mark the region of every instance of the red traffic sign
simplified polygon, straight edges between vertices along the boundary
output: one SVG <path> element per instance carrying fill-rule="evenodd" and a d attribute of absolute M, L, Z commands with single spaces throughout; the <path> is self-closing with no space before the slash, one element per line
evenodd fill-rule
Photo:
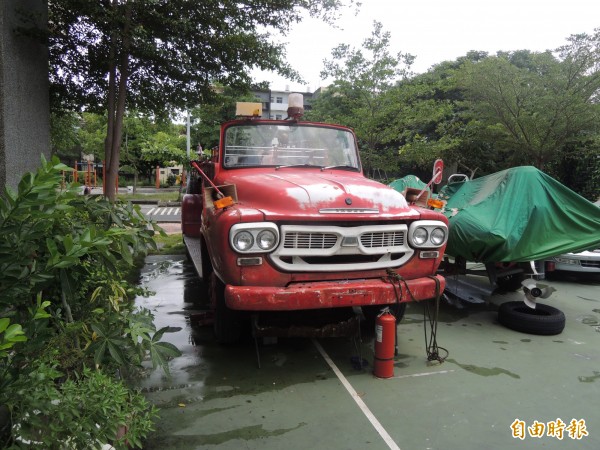
<path fill-rule="evenodd" d="M 440 184 L 442 180 L 443 171 L 444 167 L 444 164 L 442 159 L 437 159 L 434 163 L 432 180 L 434 184 Z"/>

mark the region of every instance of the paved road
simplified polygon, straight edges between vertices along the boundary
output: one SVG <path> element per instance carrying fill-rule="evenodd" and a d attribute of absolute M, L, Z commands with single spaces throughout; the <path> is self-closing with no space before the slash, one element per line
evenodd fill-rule
<path fill-rule="evenodd" d="M 236 345 L 220 346 L 214 342 L 211 326 L 202 326 L 207 317 L 202 312 L 210 302 L 191 265 L 182 257 L 147 257 L 141 283 L 156 294 L 136 299 L 137 305 L 153 310 L 157 328 L 168 326 L 174 331 L 163 336 L 181 350 L 183 355 L 170 361 L 171 377 L 157 370 L 136 381 L 150 401 L 161 408 L 157 430 L 144 445 L 145 450 L 161 449 L 276 450 L 334 449 L 471 450 L 484 448 L 505 449 L 600 449 L 600 429 L 597 400 L 600 395 L 600 316 L 599 281 L 578 282 L 566 278 L 548 282 L 558 290 L 545 302 L 563 310 L 568 320 L 564 332 L 556 336 L 531 335 L 512 331 L 497 322 L 497 308 L 502 302 L 523 299 L 523 293 L 493 294 L 485 305 L 468 305 L 459 309 L 442 302 L 436 340 L 450 354 L 443 365 L 426 361 L 423 304 L 409 304 L 404 320 L 397 326 L 399 354 L 394 357 L 394 377 L 383 380 L 372 375 L 374 329 L 353 340 L 344 338 L 287 340 L 254 343 L 250 337 Z M 564 438 L 549 426 L 564 423 Z M 358 369 L 352 362 L 364 358 L 368 365 Z M 257 367 L 256 347 L 260 351 L 261 368 Z"/>

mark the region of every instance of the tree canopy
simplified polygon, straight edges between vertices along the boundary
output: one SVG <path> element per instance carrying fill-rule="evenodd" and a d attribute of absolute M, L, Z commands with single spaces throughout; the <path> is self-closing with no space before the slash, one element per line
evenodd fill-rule
<path fill-rule="evenodd" d="M 593 200 L 600 196 L 600 103 L 600 28 L 592 35 L 583 34 L 569 37 L 566 45 L 553 51 L 535 52 L 524 50 L 489 55 L 485 52 L 473 51 L 455 61 L 443 61 L 423 74 L 413 76 L 409 73 L 410 63 L 409 55 L 392 56 L 386 34 L 376 22 L 371 39 L 364 41 L 364 52 L 344 45 L 337 47 L 332 54 L 334 59 L 324 63 L 324 74 L 336 78 L 331 87 L 315 101 L 308 116 L 313 119 L 337 122 L 354 127 L 361 146 L 362 158 L 367 171 L 376 167 L 385 168 L 397 176 L 412 174 L 428 177 L 435 159 L 443 158 L 449 166 L 470 176 L 487 174 L 518 165 L 533 165 L 547 172 L 578 192 Z M 402 66 L 406 72 L 393 72 Z"/>
<path fill-rule="evenodd" d="M 383 169 L 390 163 L 385 161 L 394 156 L 384 151 L 385 147 L 393 138 L 393 132 L 387 125 L 390 106 L 385 95 L 396 82 L 408 76 L 414 56 L 400 52 L 395 55 L 390 53 L 390 32 L 384 31 L 381 22 L 374 21 L 371 36 L 363 41 L 362 49 L 353 48 L 343 43 L 332 50 L 330 59 L 324 61 L 324 68 L 321 74 L 322 78 L 332 77 L 333 83 L 315 100 L 312 110 L 307 114 L 307 118 L 315 120 L 341 122 L 355 129 L 361 149 L 364 163 L 368 171 Z"/>
<path fill-rule="evenodd" d="M 285 49 L 272 41 L 272 33 L 285 33 L 291 24 L 300 20 L 304 11 L 327 20 L 333 20 L 333 14 L 342 4 L 342 0 L 281 0 L 273 3 L 260 0 L 231 1 L 226 0 L 82 0 L 49 0 L 49 41 L 51 96 L 53 108 L 83 109 L 107 114 L 107 133 L 105 143 L 106 174 L 105 193 L 111 200 L 115 198 L 114 184 L 119 164 L 123 119 L 126 108 L 156 113 L 188 108 L 207 101 L 216 94 L 212 87 L 216 82 L 233 87 L 250 87 L 250 69 L 255 68 L 275 72 L 292 79 L 299 79 L 298 75 L 285 61 Z"/>
<path fill-rule="evenodd" d="M 331 58 L 325 61 L 322 75 L 335 81 L 316 96 L 306 119 L 335 122 L 353 127 L 357 133 L 365 171 L 372 176 L 388 171 L 393 175 L 429 174 L 432 162 L 439 158 L 470 175 L 491 173 L 516 165 L 530 164 L 539 167 L 592 200 L 600 196 L 600 130 L 598 94 L 600 90 L 600 28 L 592 34 L 571 35 L 563 47 L 541 53 L 522 50 L 494 54 L 474 50 L 453 61 L 443 61 L 419 76 L 409 72 L 415 56 L 390 50 L 390 34 L 376 21 L 371 34 L 358 49 L 343 43 L 332 50 Z M 258 68 L 298 80 L 298 74 L 285 61 L 284 47 L 270 41 L 274 34 L 283 34 L 307 11 L 330 22 L 345 0 L 218 1 L 168 0 L 49 0 L 51 75 L 53 111 L 85 110 L 107 115 L 103 145 L 107 165 L 106 194 L 112 199 L 123 139 L 126 111 L 136 111 L 147 117 L 160 117 L 186 109 L 199 119 L 192 127 L 193 141 L 207 147 L 215 146 L 218 125 L 230 116 L 235 99 L 250 98 L 250 68 Z M 66 133 L 56 138 L 53 145 L 67 145 L 76 138 Z M 354 0 L 346 0 L 345 4 L 359 4 Z"/>

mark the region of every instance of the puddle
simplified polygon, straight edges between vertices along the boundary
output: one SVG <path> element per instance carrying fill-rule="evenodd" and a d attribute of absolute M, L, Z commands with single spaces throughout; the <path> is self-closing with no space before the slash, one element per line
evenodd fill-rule
<path fill-rule="evenodd" d="M 210 434 L 199 434 L 172 436 L 155 439 L 152 445 L 149 449 L 170 448 L 174 446 L 178 448 L 200 448 L 197 446 L 220 445 L 232 440 L 253 441 L 257 441 L 271 437 L 280 436 L 308 425 L 302 421 L 295 427 L 270 430 L 265 429 L 264 425 L 253 425 L 239 428 L 227 431 Z"/>
<path fill-rule="evenodd" d="M 161 407 L 177 407 L 178 403 L 205 401 L 217 398 L 228 398 L 240 395 L 255 395 L 263 392 L 278 391 L 299 383 L 313 383 L 335 376 L 331 374 L 323 375 L 318 352 L 306 338 L 301 346 L 296 339 L 279 339 L 275 345 L 258 344 L 261 366 L 258 370 L 257 349 L 248 329 L 247 334 L 240 343 L 224 346 L 215 343 L 212 326 L 205 316 L 209 301 L 206 295 L 206 287 L 199 280 L 192 266 L 186 261 L 184 256 L 151 256 L 146 259 L 146 263 L 141 273 L 141 286 L 152 292 L 150 296 L 139 296 L 135 301 L 137 306 L 149 309 L 153 314 L 157 329 L 168 327 L 175 332 L 164 333 L 163 340 L 172 343 L 181 351 L 182 355 L 170 361 L 170 378 L 161 370 L 152 370 L 149 363 L 145 366 L 148 370 L 147 376 L 136 381 L 136 385 Z"/>
<path fill-rule="evenodd" d="M 594 382 L 598 379 L 600 379 L 600 372 L 594 371 L 594 375 L 590 376 L 579 376 L 578 378 L 580 382 L 582 382 L 589 383 Z"/>
<path fill-rule="evenodd" d="M 489 376 L 506 375 L 516 379 L 520 379 L 519 375 L 502 368 L 496 367 L 491 368 L 481 367 L 473 365 L 467 364 L 462 364 L 453 359 L 446 359 L 446 361 L 454 364 L 471 373 L 482 376 Z"/>
<path fill-rule="evenodd" d="M 583 324 L 592 326 L 596 326 L 600 325 L 600 323 L 598 320 L 597 316 L 593 315 L 580 315 L 576 317 L 577 321 Z"/>

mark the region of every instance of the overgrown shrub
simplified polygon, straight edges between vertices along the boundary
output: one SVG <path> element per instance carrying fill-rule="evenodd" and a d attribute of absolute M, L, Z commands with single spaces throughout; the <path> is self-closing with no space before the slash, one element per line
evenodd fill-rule
<path fill-rule="evenodd" d="M 66 381 L 59 383 L 55 382 L 62 375 L 53 368 L 45 364 L 35 364 L 35 369 L 13 386 L 18 396 L 13 415 L 12 433 L 14 437 L 13 447 L 20 448 L 61 449 L 87 449 L 100 448 L 105 444 L 110 444 L 118 449 L 125 449 L 133 446 L 142 447 L 142 438 L 153 430 L 153 420 L 157 415 L 157 409 L 150 406 L 142 394 L 128 389 L 124 383 L 111 377 L 100 371 L 87 368 Z"/>
<path fill-rule="evenodd" d="M 154 365 L 168 370 L 168 358 L 179 353 L 173 345 L 159 341 L 168 329 L 156 330 L 150 311 L 134 309 L 133 298 L 140 290 L 126 281 L 126 276 L 148 249 L 155 247 L 153 236 L 158 229 L 153 229 L 137 208 L 121 203 L 111 203 L 102 197 L 80 195 L 78 185 L 62 186 L 62 172 L 70 169 L 55 159 L 48 163 L 44 158 L 37 173 L 28 173 L 22 179 L 16 192 L 8 188 L 0 200 L 0 405 L 8 408 L 13 421 L 10 432 L 1 443 L 24 446 L 25 439 L 17 439 L 28 421 L 34 420 L 45 407 L 55 401 L 62 402 L 61 415 L 51 417 L 47 424 L 57 436 L 74 425 L 69 417 L 82 407 L 65 401 L 69 389 L 74 386 L 82 390 L 92 381 L 102 379 L 116 390 L 120 385 L 113 375 L 129 376 L 149 354 Z M 119 408 L 129 417 L 143 417 L 148 421 L 154 413 L 138 400 L 123 403 L 120 398 L 106 399 L 110 407 Z M 107 424 L 101 423 L 87 431 L 90 442 L 106 437 L 98 431 Z M 148 429 L 143 429 L 130 443 L 137 445 Z M 82 402 L 94 397 L 91 392 L 82 396 Z M 35 395 L 38 400 L 29 402 L 25 397 Z M 67 406 L 74 408 L 71 412 L 62 410 Z"/>

